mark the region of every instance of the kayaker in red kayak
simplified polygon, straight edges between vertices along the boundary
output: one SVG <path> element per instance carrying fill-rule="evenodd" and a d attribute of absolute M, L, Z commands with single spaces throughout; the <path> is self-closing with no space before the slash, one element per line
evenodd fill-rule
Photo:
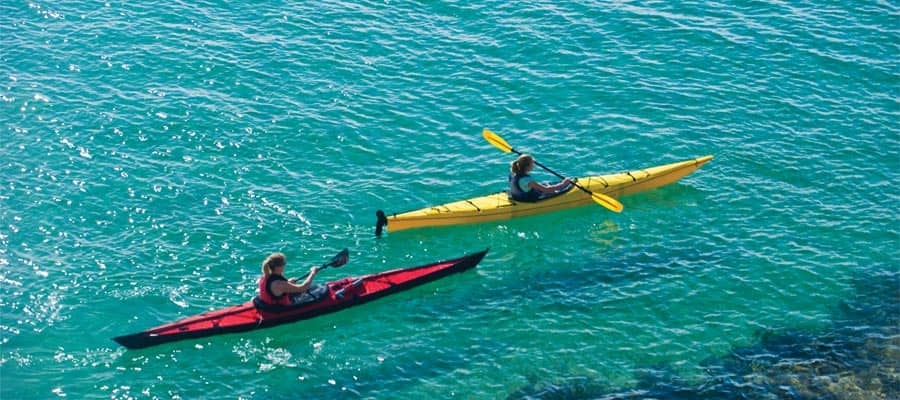
<path fill-rule="evenodd" d="M 547 197 L 547 195 L 556 193 L 572 184 L 572 180 L 568 177 L 556 185 L 544 185 L 534 180 L 529 174 L 535 166 L 535 162 L 532 156 L 528 154 L 522 154 L 516 160 L 511 163 L 509 179 L 509 195 L 514 200 L 526 202 L 533 202 Z"/>
<path fill-rule="evenodd" d="M 284 272 L 286 264 L 286 258 L 284 254 L 280 253 L 273 253 L 265 259 L 262 265 L 262 271 L 263 275 L 259 281 L 259 298 L 265 303 L 269 305 L 284 305 L 288 306 L 293 304 L 292 295 L 305 293 L 309 290 L 313 279 L 320 269 L 317 265 L 310 268 L 310 272 L 302 283 L 296 284 L 293 279 L 289 280 L 284 277 Z"/>

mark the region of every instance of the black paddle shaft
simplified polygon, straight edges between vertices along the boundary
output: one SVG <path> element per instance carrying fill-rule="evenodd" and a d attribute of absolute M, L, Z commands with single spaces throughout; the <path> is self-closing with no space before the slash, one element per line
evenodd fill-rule
<path fill-rule="evenodd" d="M 561 179 L 567 179 L 565 177 L 546 166 L 537 161 L 538 160 L 533 160 L 536 165 L 549 172 L 557 177 Z M 583 191 L 591 195 L 594 193 L 585 188 L 573 180 L 573 185 Z M 520 156 L 523 154 L 513 148 L 510 148 L 510 151 Z"/>

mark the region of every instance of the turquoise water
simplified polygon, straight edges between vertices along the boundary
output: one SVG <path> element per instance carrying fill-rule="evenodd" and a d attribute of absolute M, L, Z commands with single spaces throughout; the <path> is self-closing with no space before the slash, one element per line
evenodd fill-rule
<path fill-rule="evenodd" d="M 900 345 L 898 174 L 900 163 L 900 7 L 894 2 L 482 2 L 335 2 L 248 4 L 229 2 L 31 2 L 0 3 L 0 398 L 240 398 L 527 398 L 674 397 L 690 393 L 763 399 L 781 388 L 756 384 L 779 368 L 745 370 L 756 357 L 797 362 L 824 357 L 796 351 L 815 343 Z M 261 260 L 270 252 L 283 251 L 297 276 L 347 246 L 352 251 L 349 265 L 322 273 L 322 280 L 432 262 L 491 247 L 479 268 L 345 312 L 277 328 L 126 351 L 109 338 L 246 300 L 253 294 Z M 481 130 L 487 127 L 555 169 L 572 176 L 619 172 L 714 154 L 714 160 L 675 185 L 621 199 L 626 211 L 616 215 L 596 206 L 508 222 L 373 235 L 375 210 L 404 211 L 501 190 L 511 158 L 482 140 Z M 850 354 L 834 374 L 850 373 L 869 360 Z M 900 378 L 887 372 L 880 393 L 900 393 Z M 888 365 L 900 364 L 895 350 L 885 352 Z M 780 393 L 802 399 L 803 391 Z"/>

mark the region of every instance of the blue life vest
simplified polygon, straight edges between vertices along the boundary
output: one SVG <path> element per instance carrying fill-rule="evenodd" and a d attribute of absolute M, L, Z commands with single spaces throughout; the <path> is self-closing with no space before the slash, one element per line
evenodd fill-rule
<path fill-rule="evenodd" d="M 520 179 L 530 176 L 528 175 L 523 175 L 509 174 L 509 195 L 513 200 L 525 202 L 535 202 L 541 198 L 541 192 L 531 188 L 527 191 L 523 191 L 519 185 Z"/>

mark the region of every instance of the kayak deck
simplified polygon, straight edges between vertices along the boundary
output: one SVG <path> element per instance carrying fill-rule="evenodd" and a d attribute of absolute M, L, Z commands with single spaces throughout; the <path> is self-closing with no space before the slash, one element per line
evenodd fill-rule
<path fill-rule="evenodd" d="M 387 229 L 392 232 L 407 229 L 465 224 L 471 224 L 503 220 L 540 214 L 593 204 L 590 194 L 576 188 L 571 188 L 566 192 L 538 202 L 520 202 L 509 199 L 506 191 L 407 212 L 385 215 L 379 209 L 379 226 L 386 224 Z M 713 159 L 712 154 L 703 157 L 644 169 L 612 174 L 578 178 L 577 182 L 588 190 L 614 197 L 621 197 L 671 184 L 691 173 Z M 377 225 L 376 233 L 381 232 Z"/>
<path fill-rule="evenodd" d="M 475 267 L 489 250 L 479 252 L 453 259 L 410 268 L 393 270 L 357 277 L 348 277 L 325 284 L 326 290 L 320 300 L 295 306 L 281 306 L 278 310 L 271 306 L 259 307 L 252 300 L 238 305 L 186 318 L 137 333 L 112 338 L 118 343 L 127 348 L 138 349 L 174 341 L 204 337 L 221 334 L 241 332 L 274 326 L 330 313 L 364 303 Z"/>

